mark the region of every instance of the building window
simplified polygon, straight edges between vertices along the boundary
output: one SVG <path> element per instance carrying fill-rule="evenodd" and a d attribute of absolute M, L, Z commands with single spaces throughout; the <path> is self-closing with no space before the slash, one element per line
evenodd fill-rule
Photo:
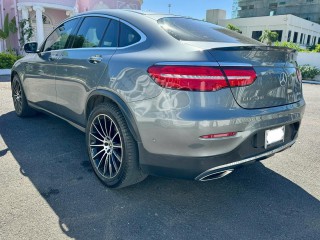
<path fill-rule="evenodd" d="M 316 43 L 316 37 L 314 36 L 312 40 L 312 45 L 315 45 Z"/>
<path fill-rule="evenodd" d="M 290 31 L 289 29 L 288 34 L 287 42 L 290 42 L 291 40 L 291 29 Z"/>
<path fill-rule="evenodd" d="M 320 44 L 320 36 L 318 39 L 318 44 Z"/>
<path fill-rule="evenodd" d="M 248 8 L 248 6 L 241 6 L 241 8 L 240 6 L 241 10 L 247 10 Z"/>
<path fill-rule="evenodd" d="M 303 38 L 304 34 L 302 33 L 301 32 L 300 39 L 300 44 L 303 44 Z"/>
<path fill-rule="evenodd" d="M 261 38 L 262 32 L 263 31 L 253 31 L 252 34 L 252 38 L 259 41 L 260 36 Z"/>
<path fill-rule="evenodd" d="M 254 5 L 249 5 L 249 9 L 254 9 Z"/>
<path fill-rule="evenodd" d="M 312 19 L 310 17 L 306 17 L 305 19 L 310 21 Z"/>
<path fill-rule="evenodd" d="M 307 3 L 311 3 L 315 0 L 306 0 Z"/>
<path fill-rule="evenodd" d="M 298 37 L 298 32 L 294 32 L 293 41 L 293 43 L 297 43 Z"/>
<path fill-rule="evenodd" d="M 285 2 L 279 2 L 279 5 L 285 5 L 287 3 Z"/>
<path fill-rule="evenodd" d="M 307 45 L 310 45 L 311 35 L 308 35 L 307 40 Z"/>
<path fill-rule="evenodd" d="M 270 3 L 269 5 L 269 9 L 275 10 L 277 7 L 278 6 L 277 3 Z"/>

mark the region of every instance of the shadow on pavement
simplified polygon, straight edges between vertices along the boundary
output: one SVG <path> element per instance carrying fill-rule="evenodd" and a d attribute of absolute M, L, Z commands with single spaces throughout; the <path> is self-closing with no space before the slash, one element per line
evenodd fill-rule
<path fill-rule="evenodd" d="M 53 117 L 43 115 L 33 118 L 21 119 L 15 116 L 14 111 L 0 116 L 0 132 L 6 144 L 20 166 L 22 176 L 27 176 L 59 217 L 61 230 L 68 236 L 77 239 L 320 239 L 320 202 L 301 188 L 287 179 L 258 163 L 242 168 L 225 178 L 215 181 L 203 183 L 198 182 L 150 177 L 140 184 L 120 190 L 107 190 L 95 177 L 86 154 L 84 134 L 64 122 Z"/>

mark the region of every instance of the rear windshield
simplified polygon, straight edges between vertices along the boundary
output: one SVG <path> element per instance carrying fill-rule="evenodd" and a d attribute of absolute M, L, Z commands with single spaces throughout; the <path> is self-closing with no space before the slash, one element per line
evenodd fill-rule
<path fill-rule="evenodd" d="M 158 20 L 158 24 L 170 35 L 178 40 L 185 41 L 194 41 L 215 42 L 234 43 L 253 44 L 257 44 L 261 45 L 261 43 L 253 39 L 244 36 L 238 33 L 216 25 L 203 21 L 192 19 L 180 17 L 166 17 Z"/>

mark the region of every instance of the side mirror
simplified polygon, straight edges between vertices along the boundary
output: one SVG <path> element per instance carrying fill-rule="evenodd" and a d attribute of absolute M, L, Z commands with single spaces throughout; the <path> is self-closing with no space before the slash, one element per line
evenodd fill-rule
<path fill-rule="evenodd" d="M 38 49 L 38 43 L 36 42 L 29 42 L 31 43 L 26 43 L 24 46 L 24 51 L 27 53 L 36 53 L 38 52 L 37 47 Z"/>

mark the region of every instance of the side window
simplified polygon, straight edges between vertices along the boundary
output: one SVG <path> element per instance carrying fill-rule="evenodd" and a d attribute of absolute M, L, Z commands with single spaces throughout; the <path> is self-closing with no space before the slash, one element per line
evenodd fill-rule
<path fill-rule="evenodd" d="M 63 49 L 67 46 L 68 40 L 69 40 L 73 29 L 75 28 L 78 21 L 78 19 L 74 19 L 64 23 L 57 28 L 56 29 L 47 39 L 44 45 L 43 51 L 47 51 Z"/>
<path fill-rule="evenodd" d="M 115 20 L 111 20 L 111 21 L 101 43 L 101 47 L 117 47 L 118 43 L 119 27 L 119 22 Z"/>
<path fill-rule="evenodd" d="M 120 34 L 119 47 L 123 47 L 131 45 L 140 41 L 141 37 L 137 32 L 130 27 L 123 23 L 120 23 Z"/>
<path fill-rule="evenodd" d="M 75 37 L 74 43 L 73 44 L 73 48 L 86 48 L 99 47 L 100 42 L 102 39 L 104 33 L 109 24 L 110 20 L 108 18 L 102 17 L 86 17 L 83 21 Z"/>

